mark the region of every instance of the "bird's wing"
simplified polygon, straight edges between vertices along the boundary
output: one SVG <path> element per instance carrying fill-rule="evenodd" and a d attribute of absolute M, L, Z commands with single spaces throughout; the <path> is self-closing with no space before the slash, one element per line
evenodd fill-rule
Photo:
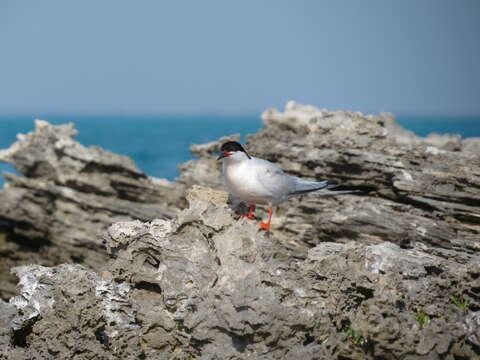
<path fill-rule="evenodd" d="M 292 195 L 299 195 L 311 192 L 313 191 L 317 191 L 335 185 L 334 183 L 327 181 L 322 181 L 318 182 L 314 181 L 307 181 L 297 177 L 295 177 L 295 189 Z"/>
<path fill-rule="evenodd" d="M 286 174 L 276 165 L 263 159 L 253 158 L 255 162 L 255 170 L 258 181 L 270 195 L 273 202 L 280 202 L 285 200 L 286 195 L 295 190 L 295 181 L 293 177 Z"/>

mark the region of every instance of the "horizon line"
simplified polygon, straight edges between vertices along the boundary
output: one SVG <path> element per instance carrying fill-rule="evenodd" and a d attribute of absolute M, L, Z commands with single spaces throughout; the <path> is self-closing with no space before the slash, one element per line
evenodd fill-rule
<path fill-rule="evenodd" d="M 262 113 L 271 109 L 275 109 L 281 113 L 285 110 L 274 107 L 267 107 L 262 110 L 230 110 L 224 109 L 200 110 L 190 111 L 170 110 L 166 111 L 156 110 L 138 110 L 134 111 L 116 110 L 40 110 L 26 110 L 0 109 L 0 117 L 13 116 L 25 117 L 30 116 L 34 119 L 51 116 L 88 117 L 98 116 L 99 117 L 112 117 L 116 116 L 121 117 L 141 116 L 152 117 L 158 116 L 163 117 L 169 116 L 176 117 L 199 116 L 257 116 L 260 121 Z M 389 111 L 385 110 L 371 111 L 365 111 L 346 109 L 327 109 L 329 111 L 339 111 L 358 112 L 367 115 L 379 115 L 382 113 L 391 113 L 395 118 L 402 117 L 413 117 L 417 116 L 426 117 L 480 117 L 480 113 L 458 113 L 448 112 L 408 111 Z M 318 107 L 318 109 L 325 109 Z"/>

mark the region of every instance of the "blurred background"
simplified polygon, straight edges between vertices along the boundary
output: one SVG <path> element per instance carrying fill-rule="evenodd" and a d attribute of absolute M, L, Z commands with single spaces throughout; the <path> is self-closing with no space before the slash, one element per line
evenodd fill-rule
<path fill-rule="evenodd" d="M 73 2 L 61 0 L 1 0 L 0 8 L 0 149 L 10 147 L 18 133 L 33 130 L 35 117 L 54 123 L 74 122 L 80 133 L 77 139 L 84 145 L 94 144 L 134 158 L 138 167 L 149 175 L 174 179 L 178 174 L 177 165 L 191 158 L 188 144 L 207 142 L 232 133 L 249 134 L 261 128 L 260 112 L 271 107 L 282 109 L 288 100 L 332 110 L 351 110 L 366 113 L 393 112 L 400 124 L 422 136 L 432 132 L 459 134 L 464 137 L 480 136 L 480 0 L 329 1 L 313 0 L 296 0 L 232 1 L 85 0 Z M 12 171 L 11 167 L 1 164 L 0 171 Z"/>

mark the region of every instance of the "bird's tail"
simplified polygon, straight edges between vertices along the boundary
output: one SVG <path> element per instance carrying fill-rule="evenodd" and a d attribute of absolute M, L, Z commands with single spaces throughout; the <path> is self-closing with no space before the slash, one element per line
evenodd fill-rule
<path fill-rule="evenodd" d="M 289 194 L 289 197 L 292 197 L 307 194 L 329 195 L 346 194 L 353 193 L 362 192 L 362 190 L 351 187 L 342 186 L 335 183 L 329 181 L 325 181 L 317 182 L 307 181 L 297 178 L 295 189 L 292 193 Z"/>

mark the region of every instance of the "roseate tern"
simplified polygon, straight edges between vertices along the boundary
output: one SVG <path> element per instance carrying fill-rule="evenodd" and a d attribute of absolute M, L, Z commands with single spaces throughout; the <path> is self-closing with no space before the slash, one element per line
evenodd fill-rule
<path fill-rule="evenodd" d="M 221 153 L 217 160 L 222 160 L 223 164 L 223 175 L 226 187 L 234 199 L 247 202 L 249 206 L 249 211 L 248 215 L 240 215 L 252 220 L 256 204 L 263 204 L 268 206 L 268 220 L 265 224 L 262 220 L 260 224 L 260 229 L 269 231 L 273 212 L 273 207 L 293 197 L 308 194 L 331 195 L 351 193 L 360 191 L 358 190 L 348 190 L 328 191 L 328 189 L 339 185 L 326 181 L 307 181 L 295 176 L 291 176 L 285 173 L 276 165 L 266 160 L 250 156 L 241 145 L 241 144 L 235 141 L 231 141 L 224 143 L 221 147 Z"/>

